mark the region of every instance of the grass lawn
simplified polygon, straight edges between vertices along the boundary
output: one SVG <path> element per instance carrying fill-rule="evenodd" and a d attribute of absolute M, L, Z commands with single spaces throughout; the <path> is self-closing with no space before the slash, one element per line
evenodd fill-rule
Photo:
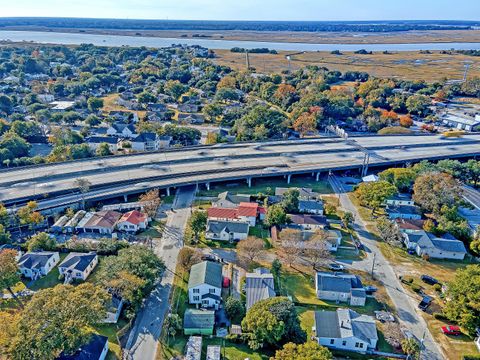
<path fill-rule="evenodd" d="M 207 248 L 205 247 L 214 248 L 215 248 L 235 249 L 236 247 L 237 242 L 235 240 L 234 242 L 224 241 L 210 240 L 203 238 L 205 237 L 200 237 L 200 238 L 198 242 L 195 246 L 201 248 Z"/>
<path fill-rule="evenodd" d="M 312 310 L 306 307 L 298 306 L 296 308 L 297 312 L 299 315 L 301 328 L 307 333 L 307 339 L 309 339 L 312 335 L 312 328 L 314 325 L 314 310 Z"/>
<path fill-rule="evenodd" d="M 103 324 L 95 326 L 95 332 L 101 335 L 108 337 L 109 345 L 109 352 L 107 356 L 108 360 L 118 359 L 122 359 L 122 354 L 121 347 L 118 340 L 117 333 L 119 330 L 127 324 L 125 320 L 121 319 L 117 324 Z"/>
<path fill-rule="evenodd" d="M 175 197 L 175 195 L 172 195 L 168 196 L 163 196 L 161 199 L 163 204 L 173 204 L 174 199 Z"/>
<path fill-rule="evenodd" d="M 316 192 L 323 194 L 329 194 L 333 192 L 327 181 L 320 181 L 316 182 L 314 178 L 309 176 L 296 176 L 291 178 L 291 183 L 288 185 L 285 179 L 271 178 L 258 178 L 252 180 L 252 187 L 249 188 L 247 184 L 242 182 L 231 184 L 211 184 L 210 191 L 203 188 L 198 191 L 197 196 L 202 197 L 215 196 L 225 191 L 231 191 L 237 194 L 252 194 L 262 193 L 266 194 L 274 192 L 276 187 L 302 187 L 311 188 Z"/>
<path fill-rule="evenodd" d="M 59 284 L 63 284 L 63 281 L 59 279 L 60 274 L 58 269 L 58 265 L 53 269 L 45 276 L 39 279 L 32 282 L 31 280 L 27 278 L 22 281 L 26 286 L 28 288 L 33 291 L 36 291 L 44 289 L 53 287 Z M 63 261 L 68 254 L 64 253 L 59 254 L 60 259 L 59 264 Z"/>
<path fill-rule="evenodd" d="M 148 228 L 144 231 L 139 233 L 138 236 L 157 238 L 161 237 L 165 225 L 164 223 L 160 221 L 154 220 L 149 224 Z"/>

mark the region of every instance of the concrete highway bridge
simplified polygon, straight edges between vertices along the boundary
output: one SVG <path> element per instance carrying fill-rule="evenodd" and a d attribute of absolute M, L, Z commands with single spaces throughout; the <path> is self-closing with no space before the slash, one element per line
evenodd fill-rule
<path fill-rule="evenodd" d="M 311 174 L 318 179 L 322 172 L 355 169 L 366 172 L 369 167 L 382 167 L 417 162 L 423 160 L 435 160 L 447 158 L 472 158 L 480 155 L 480 134 L 472 134 L 459 138 L 443 138 L 437 135 L 397 136 L 366 136 L 350 137 L 348 141 L 335 137 L 251 143 L 219 144 L 211 146 L 200 146 L 147 153 L 82 160 L 17 168 L 5 169 L 0 173 L 0 202 L 11 208 L 20 206 L 31 200 L 37 200 L 42 211 L 78 203 L 83 196 L 86 200 L 99 200 L 142 193 L 153 188 L 165 189 L 169 193 L 172 188 L 183 185 L 204 184 L 209 187 L 212 182 L 217 182 L 243 179 L 250 185 L 254 178 L 284 176 L 288 182 L 296 174 Z M 81 195 L 76 182 L 79 177 L 91 182 L 90 191 Z"/>

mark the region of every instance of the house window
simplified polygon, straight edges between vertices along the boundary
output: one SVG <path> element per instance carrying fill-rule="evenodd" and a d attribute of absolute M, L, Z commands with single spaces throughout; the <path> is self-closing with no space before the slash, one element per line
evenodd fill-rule
<path fill-rule="evenodd" d="M 193 293 L 199 293 L 200 292 L 198 288 L 194 288 L 193 291 Z"/>
<path fill-rule="evenodd" d="M 330 344 L 333 345 L 335 341 L 335 339 L 330 339 Z"/>
<path fill-rule="evenodd" d="M 357 341 L 355 344 L 355 348 L 358 348 L 359 347 L 359 343 Z"/>
<path fill-rule="evenodd" d="M 215 289 L 209 289 L 209 293 L 211 294 L 215 294 Z"/>
<path fill-rule="evenodd" d="M 198 296 L 193 296 L 193 301 L 199 301 L 200 299 L 200 297 Z"/>
<path fill-rule="evenodd" d="M 364 346 L 364 344 L 362 343 L 358 344 L 361 345 L 358 347 L 363 348 Z"/>

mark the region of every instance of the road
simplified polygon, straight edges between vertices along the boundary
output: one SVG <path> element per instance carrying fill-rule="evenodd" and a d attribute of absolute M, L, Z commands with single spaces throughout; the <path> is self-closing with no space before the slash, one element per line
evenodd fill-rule
<path fill-rule="evenodd" d="M 142 360 L 155 360 L 158 341 L 161 334 L 163 321 L 166 314 L 169 308 L 169 298 L 174 278 L 174 273 L 179 251 L 183 246 L 183 235 L 185 226 L 190 214 L 190 207 L 193 201 L 195 194 L 195 186 L 178 188 L 173 206 L 174 211 L 169 211 L 165 228 L 162 238 L 154 243 L 154 251 L 164 262 L 167 269 L 161 281 L 146 300 L 144 305 L 137 315 L 135 323 L 129 335 L 126 346 L 126 352 L 129 352 L 125 359 Z"/>
<path fill-rule="evenodd" d="M 355 262 L 351 267 L 368 272 L 372 271 L 372 264 L 374 267 L 374 277 L 378 280 L 382 282 L 397 311 L 398 318 L 403 326 L 412 332 L 417 339 L 424 339 L 424 348 L 422 351 L 422 359 L 429 360 L 439 360 L 444 359 L 442 352 L 433 338 L 422 316 L 418 313 L 417 306 L 417 301 L 404 291 L 401 283 L 397 277 L 393 268 L 377 246 L 377 242 L 367 229 L 359 214 L 357 209 L 349 198 L 340 179 L 334 176 L 330 176 L 329 181 L 335 192 L 339 195 L 340 203 L 345 210 L 354 214 L 355 220 L 353 226 L 366 250 L 367 258 L 360 262 Z"/>
<path fill-rule="evenodd" d="M 99 199 L 133 193 L 139 193 L 154 187 L 164 188 L 217 181 L 267 176 L 275 176 L 355 168 L 361 167 L 365 156 L 360 148 L 370 151 L 370 166 L 393 164 L 424 159 L 447 158 L 480 155 L 480 135 L 470 135 L 459 139 L 442 139 L 438 136 L 371 136 L 353 137 L 346 141 L 336 138 L 325 138 L 257 143 L 222 144 L 211 146 L 173 150 L 129 156 L 119 156 L 7 170 L 0 173 L 0 201 L 8 205 L 35 198 L 41 202 L 45 201 L 52 205 L 77 202 L 80 195 L 75 180 L 82 177 L 91 183 L 91 190 L 84 195 L 86 199 Z"/>
<path fill-rule="evenodd" d="M 464 190 L 463 197 L 469 202 L 477 209 L 480 210 L 480 192 L 469 186 L 464 186 L 463 189 Z"/>

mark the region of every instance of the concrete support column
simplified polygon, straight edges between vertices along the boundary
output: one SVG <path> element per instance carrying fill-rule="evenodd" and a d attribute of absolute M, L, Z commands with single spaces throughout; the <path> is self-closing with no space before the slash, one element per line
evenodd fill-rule
<path fill-rule="evenodd" d="M 170 196 L 170 189 L 168 186 L 166 189 L 167 196 Z"/>
<path fill-rule="evenodd" d="M 317 172 L 316 175 L 316 180 L 318 183 L 320 176 L 320 172 Z"/>
<path fill-rule="evenodd" d="M 251 183 L 252 179 L 253 178 L 249 177 L 246 179 L 248 186 L 249 187 L 251 187 Z"/>
<path fill-rule="evenodd" d="M 210 183 L 208 182 L 204 185 L 206 185 L 207 190 L 210 190 Z"/>
<path fill-rule="evenodd" d="M 128 195 L 124 194 L 126 195 L 123 195 L 124 199 L 125 204 L 127 201 L 128 203 Z"/>
<path fill-rule="evenodd" d="M 287 183 L 290 184 L 291 180 L 291 175 L 290 173 L 287 177 Z"/>

